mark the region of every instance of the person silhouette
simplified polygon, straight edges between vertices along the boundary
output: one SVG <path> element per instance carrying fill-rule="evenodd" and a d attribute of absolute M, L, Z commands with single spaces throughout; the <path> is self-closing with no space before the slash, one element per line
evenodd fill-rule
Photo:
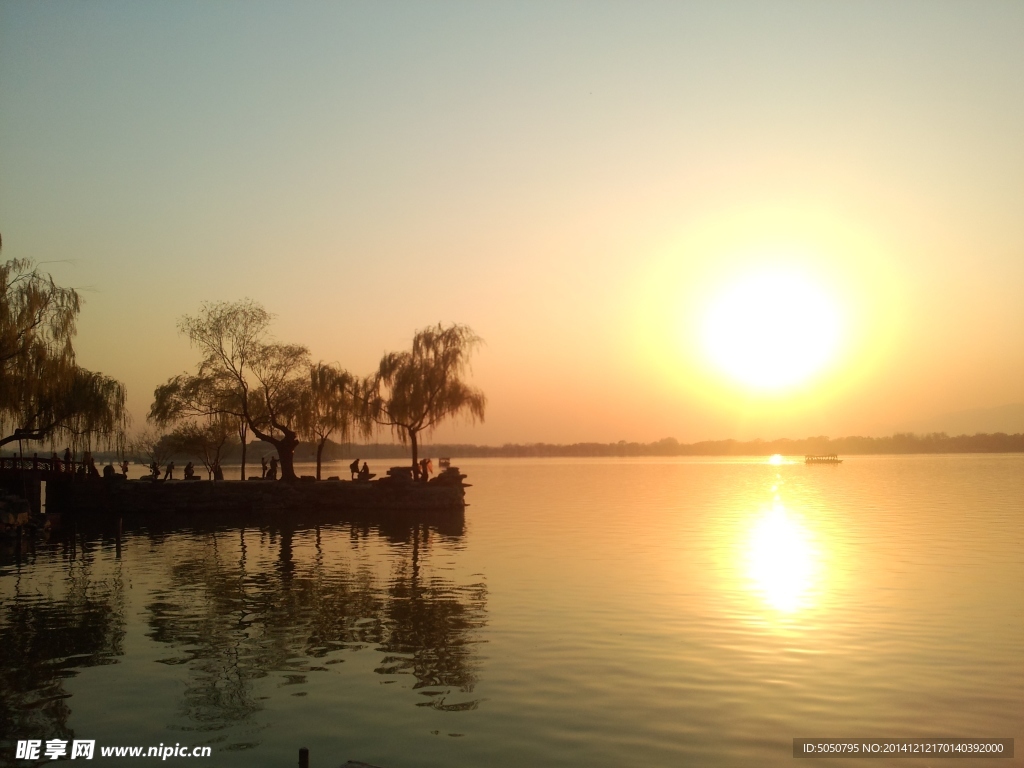
<path fill-rule="evenodd" d="M 264 455 L 261 459 L 261 466 L 262 472 L 261 477 L 266 479 L 268 471 L 268 464 L 267 459 Z"/>
<path fill-rule="evenodd" d="M 278 464 L 278 460 L 276 456 L 272 456 L 270 460 L 269 465 L 267 472 L 266 477 L 271 480 L 277 480 Z"/>
<path fill-rule="evenodd" d="M 357 457 L 350 465 L 351 479 L 355 480 L 359 472 L 359 460 Z"/>
<path fill-rule="evenodd" d="M 166 468 L 163 480 L 173 479 L 174 461 L 169 461 L 166 466 Z"/>

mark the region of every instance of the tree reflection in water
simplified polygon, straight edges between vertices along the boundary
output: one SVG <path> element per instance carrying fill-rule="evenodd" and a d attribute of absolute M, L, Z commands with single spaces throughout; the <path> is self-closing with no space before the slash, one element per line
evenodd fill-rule
<path fill-rule="evenodd" d="M 468 639 L 474 631 L 483 625 L 482 615 L 487 589 L 479 583 L 464 590 L 465 602 L 460 602 L 450 581 L 435 576 L 425 580 L 421 574 L 420 547 L 428 545 L 429 531 L 424 527 L 421 540 L 418 526 L 412 533 L 412 559 L 400 567 L 389 585 L 385 608 L 384 633 L 379 647 L 388 653 L 376 671 L 381 674 L 410 673 L 416 678 L 415 689 L 439 688 L 444 690 L 420 690 L 432 700 L 417 705 L 447 710 L 475 709 L 480 702 L 474 700 L 450 704 L 445 703 L 452 688 L 471 693 L 476 681 L 472 644 Z"/>
<path fill-rule="evenodd" d="M 475 709 L 477 700 L 445 704 L 452 692 L 472 693 L 476 680 L 475 637 L 485 623 L 486 587 L 482 584 L 463 586 L 436 574 L 425 576 L 422 561 L 431 548 L 431 537 L 446 531 L 422 524 L 381 528 L 350 525 L 348 543 L 354 551 L 376 536 L 402 555 L 392 559 L 391 575 L 383 580 L 366 559 L 339 558 L 336 548 L 329 564 L 323 549 L 320 528 L 297 532 L 305 543 L 314 534 L 314 557 L 295 556 L 295 528 L 248 529 L 212 532 L 191 540 L 186 552 L 175 555 L 169 579 L 147 607 L 151 638 L 175 648 L 178 654 L 162 660 L 166 664 L 188 664 L 188 680 L 182 704 L 184 717 L 196 730 L 219 730 L 248 719 L 262 708 L 252 683 L 272 673 L 284 673 L 282 685 L 295 685 L 299 696 L 309 673 L 327 671 L 327 665 L 345 660 L 338 653 L 370 647 L 385 654 L 376 671 L 384 675 L 413 675 L 412 687 L 430 699 L 418 705 L 447 709 Z M 334 547 L 341 540 L 333 530 Z"/>
<path fill-rule="evenodd" d="M 14 739 L 40 737 L 70 739 L 75 736 L 67 724 L 71 711 L 64 683 L 81 668 L 115 663 L 121 654 L 125 628 L 124 584 L 118 563 L 109 578 L 94 578 L 94 546 L 83 540 L 80 552 L 74 534 L 65 541 L 62 556 L 67 567 L 66 578 L 42 592 L 37 584 L 22 584 L 21 567 L 32 565 L 35 559 L 34 549 L 0 552 L 0 573 L 3 577 L 0 596 L 0 633 L 3 649 L 0 659 L 0 754 L 14 755 Z"/>

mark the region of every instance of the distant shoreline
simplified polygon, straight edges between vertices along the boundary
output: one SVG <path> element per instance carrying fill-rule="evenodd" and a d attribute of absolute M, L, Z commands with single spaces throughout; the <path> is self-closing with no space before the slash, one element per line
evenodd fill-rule
<path fill-rule="evenodd" d="M 1024 453 L 1024 434 L 1007 434 L 1003 433 L 951 436 L 940 433 L 923 435 L 898 433 L 888 437 L 877 438 L 853 436 L 832 439 L 822 436 L 794 439 L 738 441 L 734 440 L 705 441 L 686 444 L 670 438 L 651 443 L 630 442 L 557 444 L 540 443 L 493 446 L 469 444 L 428 444 L 420 446 L 419 456 L 465 458 L 613 457 L 652 456 L 769 456 L 776 454 L 791 456 L 828 454 L 849 455 L 920 454 Z M 409 460 L 409 446 L 395 443 L 361 444 L 328 442 L 324 448 L 323 461 L 334 461 L 356 458 L 373 460 L 382 459 Z M 273 446 L 255 441 L 247 446 L 246 463 L 259 465 L 260 457 L 274 454 Z M 294 454 L 297 462 L 315 462 L 315 446 L 302 442 Z M 222 464 L 238 465 L 241 456 L 237 449 L 222 458 Z M 113 453 L 97 452 L 95 457 L 104 461 L 114 457 Z"/>
<path fill-rule="evenodd" d="M 672 439 L 649 443 L 511 444 L 500 446 L 482 446 L 470 444 L 441 444 L 420 446 L 420 456 L 484 457 L 618 457 L 641 456 L 753 456 L 826 454 L 853 455 L 986 453 L 1024 453 L 1024 434 L 1007 435 L 998 433 L 993 435 L 959 436 L 910 436 L 898 435 L 886 438 L 849 437 L 833 439 L 818 437 L 795 440 L 790 439 L 742 441 L 726 440 L 681 444 Z M 362 458 L 399 458 L 408 456 L 408 447 L 400 445 L 371 445 L 338 445 L 339 458 L 358 455 Z M 297 452 L 296 459 L 302 460 Z"/>

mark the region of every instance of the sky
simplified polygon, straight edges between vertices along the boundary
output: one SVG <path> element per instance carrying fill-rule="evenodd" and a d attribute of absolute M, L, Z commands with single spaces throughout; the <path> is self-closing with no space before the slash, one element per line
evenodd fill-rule
<path fill-rule="evenodd" d="M 194 366 L 198 356 L 175 327 L 205 301 L 253 298 L 273 313 L 275 338 L 307 345 L 314 357 L 369 375 L 384 352 L 408 348 L 415 330 L 440 322 L 469 324 L 485 341 L 473 359 L 471 381 L 489 397 L 485 423 L 442 426 L 431 439 L 479 443 L 739 439 L 887 433 L 938 414 L 1024 403 L 1024 4 L 1017 2 L 364 2 L 0 2 L 0 223 L 4 258 L 32 258 L 85 298 L 76 345 L 80 364 L 125 381 L 136 426 L 142 426 L 156 385 Z"/>

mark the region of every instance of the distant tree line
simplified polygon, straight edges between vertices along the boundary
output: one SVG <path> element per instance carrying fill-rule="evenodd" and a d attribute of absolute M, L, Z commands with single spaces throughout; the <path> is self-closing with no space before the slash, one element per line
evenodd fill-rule
<path fill-rule="evenodd" d="M 1024 434 L 1001 433 L 952 436 L 941 433 L 922 434 L 898 433 L 891 436 L 878 438 L 854 436 L 833 439 L 822 436 L 799 439 L 757 440 L 747 441 L 725 440 L 682 444 L 670 437 L 653 443 L 632 442 L 557 444 L 540 443 L 493 446 L 466 444 L 427 444 L 420 446 L 420 454 L 432 457 L 617 457 L 640 456 L 752 456 L 826 454 L 857 455 L 884 454 L 1005 453 L 1024 452 Z M 315 462 L 319 448 L 323 461 L 349 460 L 354 457 L 365 459 L 405 459 L 409 453 L 408 446 L 391 443 L 356 443 L 327 440 L 321 448 L 317 443 L 300 442 L 294 453 L 294 461 Z M 159 454 L 164 459 L 198 455 L 193 451 L 183 449 L 170 434 L 162 437 Z M 247 448 L 256 459 L 274 454 L 274 445 L 254 441 Z M 221 459 L 224 463 L 238 463 L 242 453 L 236 441 L 223 451 Z"/>
<path fill-rule="evenodd" d="M 834 438 L 819 436 L 800 439 L 753 440 L 749 441 L 728 440 L 708 441 L 684 444 L 673 438 L 667 438 L 651 443 L 632 442 L 556 444 L 541 443 L 494 446 L 459 445 L 425 445 L 424 450 L 432 455 L 476 457 L 575 457 L 598 456 L 751 456 L 829 454 L 856 455 L 861 454 L 962 453 L 991 453 L 1024 452 L 1024 434 L 1009 435 L 1004 433 L 951 436 L 941 433 L 924 434 L 898 433 L 891 436 L 877 438 L 857 436 Z"/>
<path fill-rule="evenodd" d="M 509 444 L 494 446 L 466 444 L 429 444 L 421 447 L 423 455 L 457 457 L 553 457 L 652 456 L 752 456 L 826 454 L 858 455 L 863 454 L 986 453 L 1003 453 L 1024 452 L 1024 434 L 1008 434 L 1002 433 L 950 436 L 944 433 L 917 434 L 897 433 L 891 436 L 877 438 L 857 436 L 834 438 L 818 436 L 801 439 L 754 440 L 748 441 L 729 440 L 707 441 L 684 444 L 671 437 L 650 443 L 635 442 L 554 444 L 545 443 Z M 393 458 L 405 455 L 403 447 L 389 444 L 343 444 L 329 443 L 324 455 L 332 460 L 356 456 L 371 458 Z M 299 447 L 296 456 L 308 455 L 309 448 Z"/>

